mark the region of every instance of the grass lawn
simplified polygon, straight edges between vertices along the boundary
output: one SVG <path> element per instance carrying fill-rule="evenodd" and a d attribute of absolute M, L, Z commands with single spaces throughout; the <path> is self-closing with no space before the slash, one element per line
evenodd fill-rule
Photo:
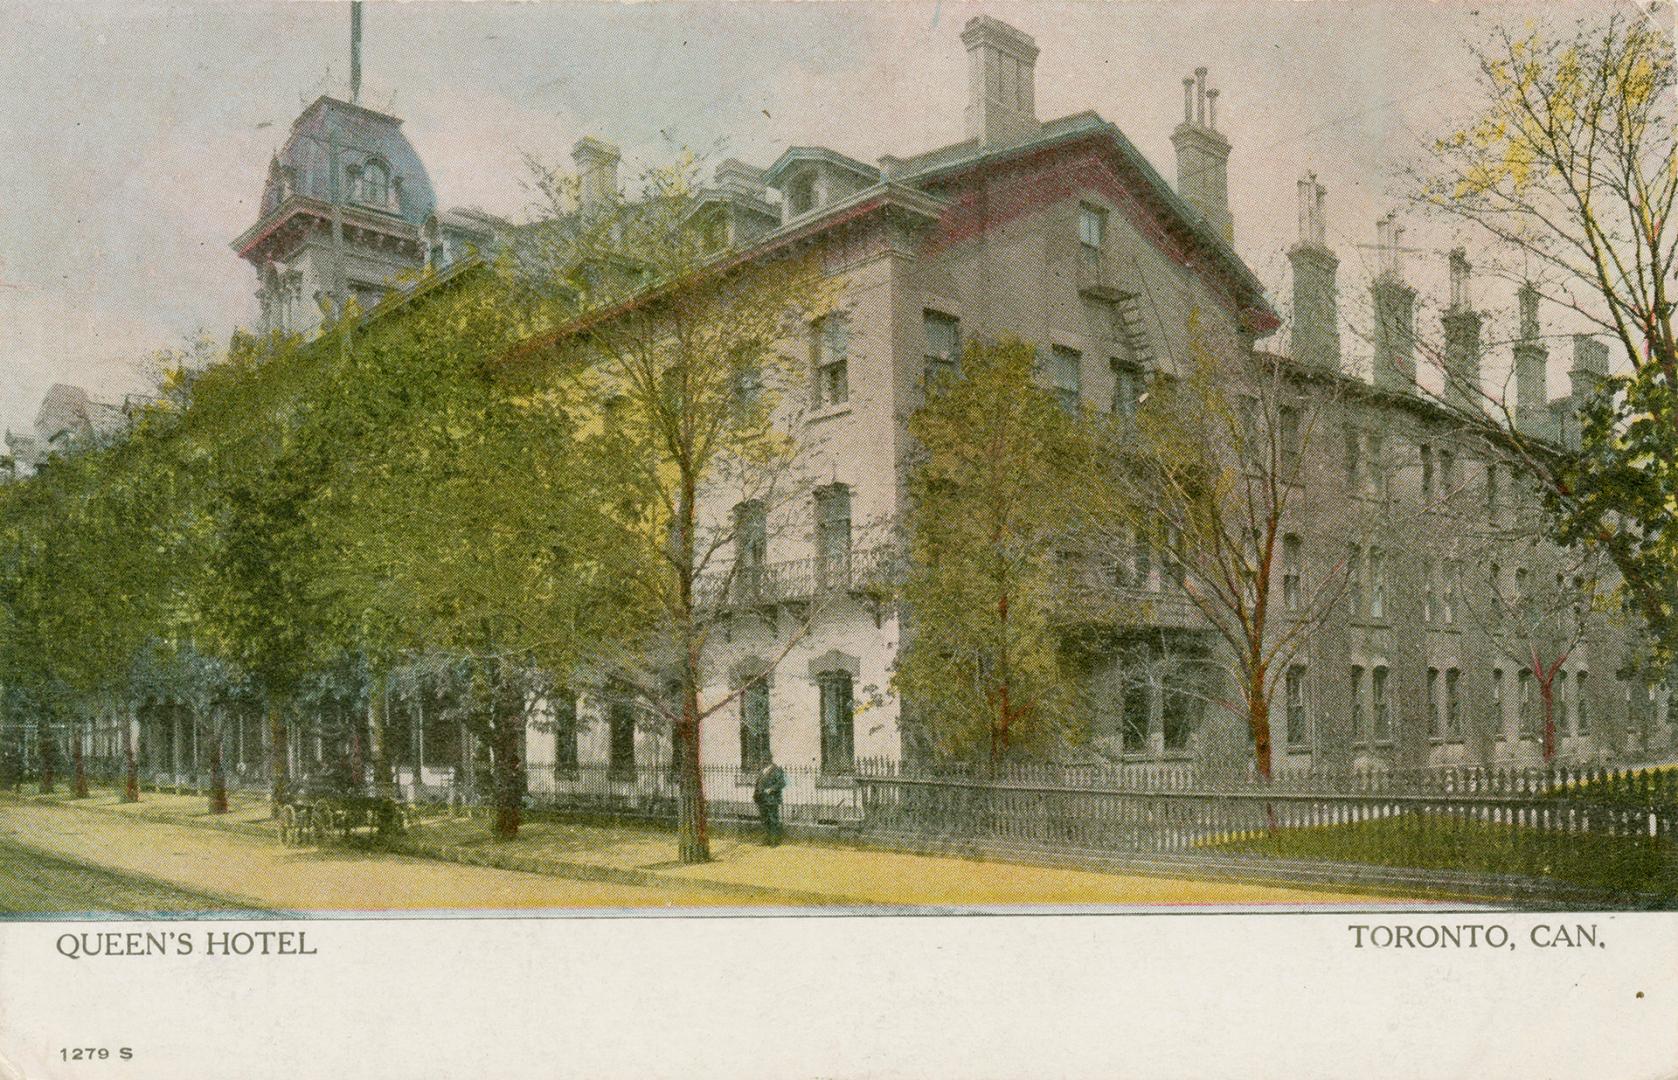
<path fill-rule="evenodd" d="M 114 913 L 148 914 L 234 910 L 223 900 L 143 878 L 60 858 L 14 843 L 0 835 L 0 915 Z"/>
<path fill-rule="evenodd" d="M 1617 893 L 1653 893 L 1671 900 L 1678 897 L 1678 866 L 1670 844 L 1663 850 L 1651 840 L 1583 834 L 1568 835 L 1563 842 L 1534 847 L 1535 835 L 1519 826 L 1430 815 L 1419 822 L 1412 816 L 1324 826 L 1284 829 L 1272 835 L 1259 834 L 1213 846 L 1220 850 L 1294 859 L 1353 862 L 1418 869 L 1440 869 L 1530 877 L 1534 868 L 1531 851 L 1544 849 L 1547 860 L 1539 868 L 1544 876 Z"/>

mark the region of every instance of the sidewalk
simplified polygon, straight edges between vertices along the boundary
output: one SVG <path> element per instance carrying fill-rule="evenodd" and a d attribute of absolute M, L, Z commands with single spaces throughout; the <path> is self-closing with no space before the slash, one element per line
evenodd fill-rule
<path fill-rule="evenodd" d="M 261 799 L 236 800 L 230 815 L 210 816 L 201 797 L 148 794 L 140 804 L 123 804 L 104 792 L 85 801 L 43 796 L 0 799 L 0 829 L 36 845 L 105 865 L 147 872 L 188 886 L 295 909 L 717 906 L 840 906 L 1288 905 L 1381 903 L 1369 894 L 1059 868 L 794 842 L 772 849 L 725 834 L 713 839 L 711 863 L 684 866 L 676 862 L 674 836 L 655 829 L 532 821 L 514 842 L 492 841 L 484 819 L 431 817 L 406 840 L 406 853 L 280 847 Z"/>

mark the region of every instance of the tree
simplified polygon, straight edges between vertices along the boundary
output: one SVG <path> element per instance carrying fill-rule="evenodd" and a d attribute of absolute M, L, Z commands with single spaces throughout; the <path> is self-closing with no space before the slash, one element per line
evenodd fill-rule
<path fill-rule="evenodd" d="M 1498 437 L 1539 482 L 1558 542 L 1601 548 L 1618 569 L 1622 598 L 1646 623 L 1654 643 L 1668 661 L 1678 654 L 1678 389 L 1678 345 L 1674 325 L 1674 269 L 1678 251 L 1678 224 L 1671 213 L 1678 198 L 1678 126 L 1674 123 L 1674 42 L 1652 17 L 1627 11 L 1559 33 L 1539 27 L 1518 35 L 1499 29 L 1477 53 L 1481 91 L 1470 120 L 1432 145 L 1434 161 L 1414 177 L 1419 202 L 1487 240 L 1494 271 L 1516 280 L 1535 278 L 1542 295 L 1621 344 L 1630 370 L 1612 375 L 1598 386 L 1584 414 L 1580 452 L 1569 452 L 1516 424 L 1508 405 L 1446 367 L 1448 390 L 1460 419 Z"/>
<path fill-rule="evenodd" d="M 993 766 L 1018 746 L 1052 746 L 1074 735 L 1079 699 L 1065 662 L 1060 631 L 1067 571 L 1064 559 L 1077 519 L 1076 500 L 1086 487 L 1090 469 L 1087 439 L 1079 421 L 1033 380 L 1037 354 L 1029 344 L 1010 339 L 993 345 L 969 344 L 961 359 L 961 375 L 928 387 L 926 404 L 908 419 L 918 452 L 909 472 L 908 573 L 901 592 L 909 623 L 894 679 L 896 694 L 911 707 L 915 732 L 947 755 L 981 751 Z"/>
<path fill-rule="evenodd" d="M 1188 367 L 1181 378 L 1156 374 L 1131 417 L 1121 413 L 1106 429 L 1101 482 L 1087 499 L 1091 540 L 1113 564 L 1128 562 L 1139 544 L 1154 552 L 1171 581 L 1227 647 L 1235 696 L 1223 700 L 1248 733 L 1258 776 L 1268 782 L 1272 769 L 1271 705 L 1291 666 L 1344 592 L 1349 579 L 1347 558 L 1337 554 L 1302 564 L 1303 553 L 1292 549 L 1304 529 L 1302 485 L 1324 417 L 1339 402 L 1339 376 L 1311 374 L 1280 358 L 1260 354 L 1247 358 L 1220 356 L 1204 344 L 1191 315 Z"/>
<path fill-rule="evenodd" d="M 419 282 L 410 302 L 369 322 L 351 349 L 325 359 L 339 392 L 313 412 L 301 438 L 336 449 L 327 482 L 306 513 L 321 546 L 321 571 L 309 590 L 321 610 L 338 613 L 332 636 L 366 652 L 373 674 L 367 706 L 375 775 L 388 784 L 392 757 L 382 722 L 390 675 L 415 657 L 443 653 L 454 659 L 469 729 L 480 741 L 496 811 L 494 835 L 508 840 L 518 834 L 525 791 L 522 750 L 528 702 L 548 671 L 565 673 L 578 663 L 585 643 L 613 636 L 620 605 L 613 602 L 614 575 L 603 572 L 591 543 L 598 532 L 590 500 L 597 487 L 590 460 L 577 442 L 577 401 L 566 372 L 548 371 L 544 382 L 522 382 L 497 364 L 543 313 L 517 276 L 485 264 L 446 283 Z"/>
<path fill-rule="evenodd" d="M 1454 580 L 1451 585 L 1455 605 L 1503 657 L 1508 657 L 1532 680 L 1539 696 L 1541 753 L 1545 764 L 1554 761 L 1558 747 L 1555 707 L 1558 676 L 1599 623 L 1612 568 L 1601 549 L 1582 546 L 1559 548 L 1550 541 L 1537 499 L 1517 490 L 1508 493 L 1504 505 L 1486 511 L 1463 516 L 1479 527 L 1460 520 L 1452 535 L 1450 567 L 1470 567 L 1486 574 L 1485 590 Z M 1523 693 L 1517 700 L 1524 732 L 1530 706 Z"/>
<path fill-rule="evenodd" d="M 601 657 L 602 665 L 630 683 L 646 712 L 664 722 L 672 734 L 678 781 L 678 856 L 687 863 L 710 858 L 700 756 L 701 723 L 738 697 L 739 687 L 707 701 L 705 647 L 720 608 L 716 583 L 725 553 L 736 541 L 739 520 L 729 506 L 755 501 L 770 512 L 805 486 L 795 481 L 801 445 L 799 417 L 808 398 L 807 345 L 812 320 L 836 312 L 837 283 L 823 272 L 819 253 L 795 248 L 741 255 L 723 246 L 701 208 L 690 162 L 648 172 L 638 198 L 575 207 L 576 178 L 539 172 L 537 186 L 551 199 L 544 224 L 526 245 L 528 282 L 566 314 L 509 358 L 508 369 L 549 388 L 571 379 L 592 421 L 581 452 L 602 467 L 592 521 L 624 592 L 627 630 Z"/>

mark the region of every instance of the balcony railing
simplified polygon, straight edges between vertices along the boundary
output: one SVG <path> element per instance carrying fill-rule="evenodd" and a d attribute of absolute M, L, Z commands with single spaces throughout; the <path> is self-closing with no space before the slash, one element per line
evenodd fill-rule
<path fill-rule="evenodd" d="M 750 566 L 736 566 L 731 571 L 702 578 L 698 590 L 702 604 L 744 607 L 802 602 L 842 593 L 860 593 L 887 590 L 895 580 L 896 552 L 887 545 L 829 555 Z"/>

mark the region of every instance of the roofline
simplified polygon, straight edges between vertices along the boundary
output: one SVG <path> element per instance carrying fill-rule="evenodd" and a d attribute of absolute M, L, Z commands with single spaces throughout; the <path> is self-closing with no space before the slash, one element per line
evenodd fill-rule
<path fill-rule="evenodd" d="M 294 193 L 232 241 L 229 246 L 242 257 L 246 257 L 255 246 L 270 235 L 287 219 L 305 211 L 313 211 L 324 217 L 330 217 L 334 208 L 332 203 Z M 350 222 L 346 216 L 346 223 L 360 226 L 369 224 L 390 225 L 398 222 L 402 229 L 418 236 L 420 228 L 394 213 L 341 202 L 337 208 L 346 215 L 358 215 L 358 220 Z"/>
<path fill-rule="evenodd" d="M 768 234 L 753 246 L 725 253 L 698 268 L 681 281 L 658 283 L 600 311 L 589 312 L 517 345 L 509 355 L 518 356 L 527 355 L 644 304 L 704 275 L 722 274 L 816 235 L 830 228 L 863 218 L 876 211 L 892 209 L 904 210 L 930 220 L 938 220 L 949 201 L 894 181 L 886 180 L 827 207 L 822 212 L 783 226 Z"/>
<path fill-rule="evenodd" d="M 350 111 L 362 113 L 391 123 L 396 126 L 401 126 L 403 122 L 402 118 L 352 102 L 337 98 L 329 94 L 322 94 L 307 106 L 292 123 L 293 131 L 316 109 L 325 105 L 334 105 Z"/>
<path fill-rule="evenodd" d="M 1239 282 L 1262 302 L 1261 312 L 1273 318 L 1275 313 L 1256 275 L 1212 227 L 1206 217 L 1175 191 L 1117 126 L 1091 110 L 1048 122 L 1045 127 L 1059 122 L 1075 121 L 1063 130 L 994 148 L 981 148 L 973 153 L 907 173 L 895 179 L 905 183 L 927 183 L 985 165 L 994 164 L 1095 135 L 1106 135 L 1129 164 L 1139 172 L 1152 190 L 1201 245 L 1208 249 Z"/>
<path fill-rule="evenodd" d="M 766 187 L 775 187 L 777 181 L 786 170 L 799 160 L 813 160 L 826 162 L 876 182 L 881 179 L 881 170 L 843 154 L 825 147 L 813 146 L 789 146 L 775 162 L 764 171 L 762 181 Z"/>

